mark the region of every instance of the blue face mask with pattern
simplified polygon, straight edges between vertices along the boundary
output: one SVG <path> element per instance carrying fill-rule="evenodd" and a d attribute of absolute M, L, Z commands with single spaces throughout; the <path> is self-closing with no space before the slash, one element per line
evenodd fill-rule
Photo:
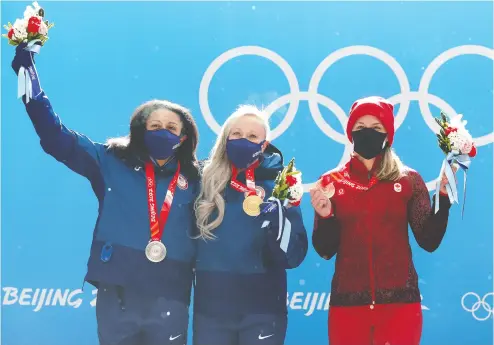
<path fill-rule="evenodd" d="M 252 142 L 245 138 L 239 139 L 229 139 L 226 146 L 226 150 L 228 158 L 234 166 L 240 169 L 243 169 L 248 167 L 261 157 L 262 153 L 262 147 L 265 141 L 263 141 L 259 144 Z"/>
<path fill-rule="evenodd" d="M 172 133 L 168 130 L 164 129 L 158 130 L 146 130 L 144 137 L 144 141 L 149 154 L 152 158 L 160 160 L 165 159 L 173 155 L 181 143 L 180 141 L 180 137 Z"/>

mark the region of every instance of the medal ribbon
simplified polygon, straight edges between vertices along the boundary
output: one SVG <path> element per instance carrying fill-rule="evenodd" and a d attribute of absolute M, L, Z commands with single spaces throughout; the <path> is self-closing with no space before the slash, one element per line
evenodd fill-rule
<path fill-rule="evenodd" d="M 156 198 L 156 181 L 155 177 L 154 164 L 148 161 L 145 166 L 147 186 L 147 194 L 150 225 L 151 241 L 160 241 L 162 237 L 164 230 L 170 211 L 180 171 L 180 162 L 178 162 L 177 169 L 170 183 L 158 218 Z"/>
<path fill-rule="evenodd" d="M 246 184 L 241 183 L 237 179 L 238 173 L 238 169 L 232 164 L 232 173 L 231 184 L 230 182 L 231 187 L 239 192 L 244 192 L 242 193 L 248 192 L 248 196 L 256 195 L 255 187 L 254 170 L 260 165 L 259 160 L 247 168 L 245 173 L 246 177 Z"/>
<path fill-rule="evenodd" d="M 368 185 L 364 185 L 353 181 L 344 177 L 344 175 L 339 172 L 334 172 L 329 174 L 333 180 L 337 182 L 347 186 L 353 189 L 361 191 L 366 191 L 373 187 L 379 180 L 374 174 L 371 178 Z M 349 164 L 347 164 L 346 169 L 347 172 Z"/>

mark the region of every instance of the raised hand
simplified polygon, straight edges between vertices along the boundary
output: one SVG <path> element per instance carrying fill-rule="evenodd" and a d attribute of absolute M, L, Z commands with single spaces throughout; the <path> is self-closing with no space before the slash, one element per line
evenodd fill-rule
<path fill-rule="evenodd" d="M 321 186 L 317 183 L 316 186 L 310 190 L 311 199 L 311 203 L 315 210 L 318 215 L 324 218 L 328 217 L 331 214 L 332 206 L 330 199 L 326 196 L 325 196 Z"/>

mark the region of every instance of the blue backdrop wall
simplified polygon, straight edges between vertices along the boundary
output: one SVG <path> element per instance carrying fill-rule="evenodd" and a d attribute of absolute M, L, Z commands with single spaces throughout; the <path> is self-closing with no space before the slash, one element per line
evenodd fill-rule
<path fill-rule="evenodd" d="M 424 322 L 423 345 L 492 345 L 493 287 L 492 273 L 493 263 L 493 2 L 457 2 L 123 2 L 44 2 L 47 19 L 57 23 L 36 61 L 43 86 L 66 125 L 100 142 L 108 137 L 126 134 L 130 115 L 137 105 L 152 98 L 168 99 L 188 106 L 194 113 L 201 131 L 199 157 L 205 158 L 215 138 L 218 127 L 240 102 L 268 106 L 275 137 L 274 142 L 288 158 L 294 155 L 308 185 L 323 172 L 337 165 L 349 151 L 343 133 L 346 112 L 355 98 L 376 94 L 391 98 L 397 105 L 396 149 L 406 163 L 419 171 L 428 182 L 437 178 L 443 156 L 436 144 L 432 116 L 438 114 L 438 108 L 465 114 L 480 151 L 469 172 L 468 200 L 463 221 L 458 206 L 452 209 L 448 230 L 440 250 L 430 255 L 412 243 L 423 299 Z M 3 38 L 1 45 L 2 241 L 2 345 L 96 345 L 95 292 L 88 284 L 81 290 L 98 205 L 87 182 L 42 152 L 36 135 L 20 101 L 16 99 L 17 81 L 9 66 L 14 52 Z M 326 327 L 330 282 L 335 261 L 324 262 L 311 250 L 301 267 L 289 273 L 289 327 L 286 345 L 327 344 Z M 21 16 L 27 2 L 1 2 L 2 24 Z M 314 215 L 307 196 L 302 203 L 304 220 L 310 234 Z"/>

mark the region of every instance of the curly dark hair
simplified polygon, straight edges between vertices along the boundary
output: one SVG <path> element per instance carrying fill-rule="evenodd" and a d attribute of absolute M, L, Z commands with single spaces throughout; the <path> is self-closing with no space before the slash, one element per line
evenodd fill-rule
<path fill-rule="evenodd" d="M 134 156 L 142 160 L 148 159 L 149 154 L 144 141 L 144 137 L 146 129 L 146 121 L 153 112 L 160 109 L 166 109 L 175 113 L 179 116 L 183 126 L 181 135 L 186 135 L 186 138 L 177 150 L 175 156 L 181 165 L 181 170 L 184 175 L 189 178 L 198 178 L 199 174 L 196 152 L 199 136 L 197 126 L 189 110 L 178 104 L 163 100 L 151 100 L 139 106 L 134 112 L 130 121 L 130 134 L 124 137 L 108 139 L 107 143 L 108 149 L 113 151 L 118 157 L 125 158 Z"/>

